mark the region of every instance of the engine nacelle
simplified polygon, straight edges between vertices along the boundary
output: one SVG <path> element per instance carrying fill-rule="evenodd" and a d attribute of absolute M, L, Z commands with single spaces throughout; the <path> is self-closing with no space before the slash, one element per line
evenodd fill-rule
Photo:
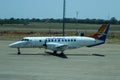
<path fill-rule="evenodd" d="M 46 45 L 48 50 L 49 49 L 53 49 L 51 50 L 55 49 L 55 48 L 57 44 L 53 43 L 48 43 Z"/>
<path fill-rule="evenodd" d="M 63 45 L 62 44 L 56 43 L 49 42 L 51 43 L 47 43 L 46 46 L 46 48 L 54 51 L 60 51 L 62 50 L 56 47 Z"/>

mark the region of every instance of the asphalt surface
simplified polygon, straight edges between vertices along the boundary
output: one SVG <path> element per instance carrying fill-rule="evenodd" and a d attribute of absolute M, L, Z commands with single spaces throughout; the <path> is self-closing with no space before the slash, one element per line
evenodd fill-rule
<path fill-rule="evenodd" d="M 106 44 L 99 46 L 91 48 L 87 48 L 85 47 L 77 49 L 64 51 L 66 52 L 64 53 L 66 54 L 68 58 L 62 58 L 44 53 L 44 49 L 33 49 L 35 48 L 27 49 L 21 49 L 22 54 L 21 55 L 17 55 L 17 50 L 8 47 L 8 44 L 12 43 L 14 41 L 0 41 L 0 80 L 120 80 L 120 44 Z"/>

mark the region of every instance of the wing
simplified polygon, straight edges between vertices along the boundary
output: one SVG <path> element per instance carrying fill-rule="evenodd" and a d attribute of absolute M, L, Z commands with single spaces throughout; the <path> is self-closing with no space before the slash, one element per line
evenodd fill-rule
<path fill-rule="evenodd" d="M 62 51 L 66 50 L 68 46 L 64 44 L 59 43 L 55 43 L 51 42 L 53 43 L 47 43 L 46 46 L 47 44 L 47 49 L 53 50 Z"/>
<path fill-rule="evenodd" d="M 56 46 L 56 49 L 65 50 L 67 47 L 68 46 L 64 44 L 60 44 Z"/>

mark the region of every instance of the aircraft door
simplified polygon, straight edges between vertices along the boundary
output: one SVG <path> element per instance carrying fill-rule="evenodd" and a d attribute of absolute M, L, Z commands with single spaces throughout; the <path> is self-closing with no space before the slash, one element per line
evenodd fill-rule
<path fill-rule="evenodd" d="M 38 45 L 38 41 L 36 40 L 31 40 L 30 43 L 31 43 L 30 46 L 33 47 L 37 47 Z"/>
<path fill-rule="evenodd" d="M 39 47 L 39 40 L 35 40 L 34 42 L 34 46 L 32 47 Z"/>

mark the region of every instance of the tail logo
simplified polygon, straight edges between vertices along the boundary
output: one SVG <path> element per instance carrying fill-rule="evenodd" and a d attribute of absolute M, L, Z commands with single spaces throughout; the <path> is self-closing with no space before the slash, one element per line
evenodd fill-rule
<path fill-rule="evenodd" d="M 109 28 L 110 24 L 103 24 L 100 28 L 94 35 L 90 36 L 90 37 L 101 40 L 105 41 Z"/>

